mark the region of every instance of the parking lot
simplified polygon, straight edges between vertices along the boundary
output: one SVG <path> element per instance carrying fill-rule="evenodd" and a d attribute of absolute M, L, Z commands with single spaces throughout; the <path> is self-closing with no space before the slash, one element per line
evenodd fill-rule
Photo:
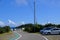
<path fill-rule="evenodd" d="M 60 35 L 43 35 L 39 33 L 28 33 L 21 31 L 18 30 L 17 32 L 21 34 L 23 36 L 18 40 L 26 40 L 24 39 L 29 40 L 30 40 L 34 38 L 34 40 L 43 40 L 46 39 L 41 36 L 43 36 L 47 38 L 49 40 L 60 40 Z"/>
<path fill-rule="evenodd" d="M 48 27 L 50 28 L 45 28 L 40 31 L 42 34 L 42 36 L 46 37 L 48 40 L 60 40 L 60 28 L 54 28 Z"/>
<path fill-rule="evenodd" d="M 60 35 L 42 35 L 44 36 L 49 40 L 60 40 Z"/>

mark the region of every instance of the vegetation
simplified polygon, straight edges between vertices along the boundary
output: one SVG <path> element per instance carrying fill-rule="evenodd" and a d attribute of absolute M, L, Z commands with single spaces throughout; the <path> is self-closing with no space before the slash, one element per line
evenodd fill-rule
<path fill-rule="evenodd" d="M 31 32 L 38 32 L 42 29 L 46 27 L 56 27 L 60 28 L 60 24 L 56 25 L 58 24 L 53 24 L 51 23 L 43 25 L 39 24 L 34 24 L 36 25 L 29 23 L 31 24 L 27 24 L 21 25 L 15 28 L 22 28 L 20 29 L 25 28 L 24 31 Z"/>
<path fill-rule="evenodd" d="M 10 27 L 8 26 L 3 26 L 5 27 L 0 27 L 0 34 L 5 33 L 10 31 Z"/>
<path fill-rule="evenodd" d="M 43 28 L 43 26 L 38 24 L 33 25 L 35 24 L 25 24 L 17 27 L 18 28 L 22 28 L 20 29 L 25 28 L 24 31 L 31 32 L 39 32 L 39 30 Z"/>
<path fill-rule="evenodd" d="M 57 25 L 56 24 L 48 23 L 50 24 L 45 24 L 44 27 L 57 27 Z"/>

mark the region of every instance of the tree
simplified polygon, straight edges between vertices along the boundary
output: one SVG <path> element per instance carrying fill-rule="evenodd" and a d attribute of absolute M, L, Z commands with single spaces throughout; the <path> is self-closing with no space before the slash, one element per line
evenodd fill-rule
<path fill-rule="evenodd" d="M 0 34 L 5 33 L 10 31 L 10 27 L 8 26 L 3 26 L 5 27 L 0 27 Z"/>
<path fill-rule="evenodd" d="M 2 27 L 0 27 L 0 34 L 5 33 L 5 29 Z"/>
<path fill-rule="evenodd" d="M 58 24 L 57 27 L 60 28 L 60 24 Z"/>
<path fill-rule="evenodd" d="M 9 32 L 10 31 L 10 27 L 9 26 L 5 26 L 5 28 L 4 26 L 5 32 Z"/>
<path fill-rule="evenodd" d="M 56 25 L 51 23 L 47 24 L 45 24 L 44 27 L 56 27 Z"/>

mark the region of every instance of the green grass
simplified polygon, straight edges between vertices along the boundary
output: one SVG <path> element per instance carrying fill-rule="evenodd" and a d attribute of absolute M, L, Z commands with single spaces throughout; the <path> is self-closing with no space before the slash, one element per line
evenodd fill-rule
<path fill-rule="evenodd" d="M 8 40 L 9 37 L 13 35 L 13 32 L 9 31 L 11 32 L 0 34 L 0 40 Z"/>
<path fill-rule="evenodd" d="M 2 34 L 0 34 L 0 40 L 13 40 L 17 39 L 20 35 L 16 34 L 18 33 L 12 32 L 10 30 L 10 32 Z"/>
<path fill-rule="evenodd" d="M 2 36 L 6 34 L 11 34 L 13 32 L 11 31 L 6 33 L 0 34 L 0 36 Z"/>
<path fill-rule="evenodd" d="M 19 35 L 16 33 L 14 33 L 14 37 L 10 37 L 9 40 L 13 40 L 17 39 L 20 35 Z"/>

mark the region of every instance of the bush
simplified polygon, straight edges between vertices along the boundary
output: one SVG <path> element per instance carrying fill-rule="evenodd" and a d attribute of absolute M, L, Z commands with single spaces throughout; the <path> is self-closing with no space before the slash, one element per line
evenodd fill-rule
<path fill-rule="evenodd" d="M 57 27 L 60 28 L 60 24 L 58 24 Z"/>
<path fill-rule="evenodd" d="M 32 32 L 32 27 L 26 27 L 24 31 L 31 32 Z"/>
<path fill-rule="evenodd" d="M 5 29 L 2 27 L 0 27 L 0 34 L 5 33 Z"/>
<path fill-rule="evenodd" d="M 5 30 L 5 32 L 9 32 L 10 31 L 10 27 L 8 26 L 3 27 Z"/>
<path fill-rule="evenodd" d="M 39 32 L 40 30 L 41 28 L 42 30 L 43 26 L 38 24 L 33 25 L 35 24 L 33 24 L 24 28 L 26 29 L 23 31 L 32 32 Z"/>
<path fill-rule="evenodd" d="M 6 27 L 0 27 L 0 34 L 5 33 L 10 31 L 10 27 L 8 26 L 4 26 Z"/>
<path fill-rule="evenodd" d="M 45 24 L 44 27 L 57 27 L 57 25 L 56 24 L 48 23 L 50 24 Z"/>
<path fill-rule="evenodd" d="M 50 23 L 43 25 L 37 24 L 33 25 L 35 24 L 26 24 L 16 27 L 19 28 L 25 28 L 25 30 L 23 31 L 32 32 L 38 32 L 42 29 L 46 27 L 59 27 L 60 29 L 60 24 L 58 25 Z"/>

